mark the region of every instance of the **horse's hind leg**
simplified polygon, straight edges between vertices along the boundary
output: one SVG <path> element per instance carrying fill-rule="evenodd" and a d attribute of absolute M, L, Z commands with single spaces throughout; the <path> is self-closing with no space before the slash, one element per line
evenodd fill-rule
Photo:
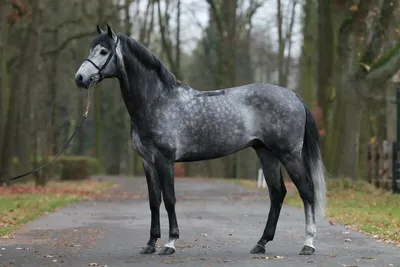
<path fill-rule="evenodd" d="M 269 189 L 270 199 L 270 209 L 267 222 L 263 233 L 262 237 L 252 249 L 250 253 L 255 254 L 265 253 L 265 246 L 268 242 L 273 240 L 276 230 L 276 228 L 282 205 L 285 196 L 287 191 L 282 178 L 280 167 L 280 163 L 278 159 L 272 155 L 270 153 L 267 148 L 257 148 L 256 152 L 260 160 L 265 178 Z"/>
<path fill-rule="evenodd" d="M 313 241 L 316 235 L 315 212 L 314 188 L 314 184 L 311 178 L 307 172 L 304 166 L 300 153 L 294 154 L 287 154 L 281 158 L 282 163 L 284 166 L 299 192 L 300 196 L 302 199 L 304 205 L 306 228 L 306 234 L 304 246 L 299 254 L 302 255 L 310 255 L 315 252 L 315 248 L 313 244 Z"/>

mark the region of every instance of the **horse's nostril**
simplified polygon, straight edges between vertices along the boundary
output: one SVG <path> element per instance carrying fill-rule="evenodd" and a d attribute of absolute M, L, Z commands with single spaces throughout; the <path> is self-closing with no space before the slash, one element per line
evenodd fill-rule
<path fill-rule="evenodd" d="M 79 74 L 77 77 L 77 80 L 82 81 L 83 80 L 83 76 Z"/>

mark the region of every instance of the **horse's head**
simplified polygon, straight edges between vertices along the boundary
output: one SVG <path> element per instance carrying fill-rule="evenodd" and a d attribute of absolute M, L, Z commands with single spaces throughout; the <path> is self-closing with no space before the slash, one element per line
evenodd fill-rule
<path fill-rule="evenodd" d="M 89 55 L 84 61 L 81 65 L 77 72 L 75 76 L 75 81 L 77 86 L 83 88 L 89 88 L 90 84 L 94 82 L 98 83 L 103 79 L 116 77 L 117 73 L 117 49 L 119 41 L 118 37 L 107 23 L 107 32 L 103 31 L 97 24 L 97 30 L 99 35 L 92 41 L 90 49 Z"/>

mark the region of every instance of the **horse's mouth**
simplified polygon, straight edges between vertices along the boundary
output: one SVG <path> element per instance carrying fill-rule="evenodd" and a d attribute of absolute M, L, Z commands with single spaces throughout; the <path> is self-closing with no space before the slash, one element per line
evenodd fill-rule
<path fill-rule="evenodd" d="M 89 80 L 89 83 L 88 83 L 83 86 L 85 89 L 89 89 L 92 85 L 93 86 L 101 81 L 101 76 L 98 74 L 94 74 L 96 75 L 91 76 Z"/>

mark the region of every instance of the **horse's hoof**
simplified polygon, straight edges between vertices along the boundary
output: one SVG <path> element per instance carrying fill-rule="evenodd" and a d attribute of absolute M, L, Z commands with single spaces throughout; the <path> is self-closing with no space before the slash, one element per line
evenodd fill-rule
<path fill-rule="evenodd" d="M 250 253 L 253 254 L 264 254 L 266 252 L 265 248 L 266 247 L 258 244 L 257 244 L 251 249 Z"/>
<path fill-rule="evenodd" d="M 156 248 L 155 247 L 150 245 L 146 245 L 146 247 L 142 248 L 142 251 L 141 249 L 140 254 L 152 254 L 156 252 Z"/>
<path fill-rule="evenodd" d="M 315 248 L 305 245 L 304 245 L 300 253 L 298 254 L 301 255 L 311 255 L 315 252 Z"/>
<path fill-rule="evenodd" d="M 158 254 L 161 255 L 170 255 L 174 254 L 176 250 L 174 249 L 176 248 L 168 247 L 164 246 Z"/>

